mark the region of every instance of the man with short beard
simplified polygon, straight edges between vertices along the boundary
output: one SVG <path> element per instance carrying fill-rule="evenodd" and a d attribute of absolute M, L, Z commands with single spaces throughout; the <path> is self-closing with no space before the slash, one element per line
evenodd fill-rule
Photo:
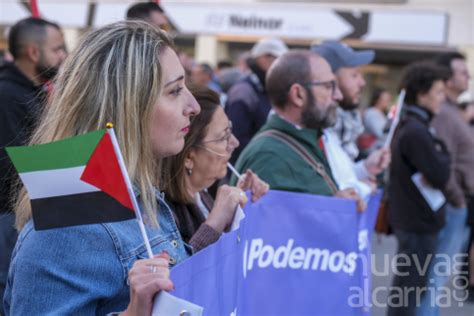
<path fill-rule="evenodd" d="M 292 50 L 282 56 L 270 67 L 266 79 L 267 92 L 275 112 L 245 149 L 238 160 L 236 167 L 240 171 L 250 169 L 257 173 L 260 178 L 268 183 L 271 189 L 299 192 L 330 196 L 336 195 L 357 200 L 361 210 L 365 207 L 362 201 L 353 189 L 339 191 L 332 175 L 331 169 L 323 151 L 319 146 L 319 142 L 323 129 L 332 126 L 336 119 L 336 101 L 341 100 L 341 93 L 335 82 L 335 78 L 327 62 L 318 55 L 306 50 Z M 310 158 L 311 163 L 289 145 L 290 142 L 302 148 Z"/>
<path fill-rule="evenodd" d="M 338 116 L 336 124 L 333 129 L 341 140 L 341 144 L 350 157 L 355 160 L 359 153 L 356 142 L 357 138 L 364 130 L 363 124 L 358 109 L 362 92 L 366 82 L 361 71 L 361 66 L 371 63 L 375 56 L 374 51 L 370 50 L 362 51 L 355 51 L 346 45 L 336 41 L 326 41 L 319 45 L 312 46 L 311 50 L 320 55 L 330 64 L 332 70 L 336 76 L 337 82 L 342 93 L 342 100 L 339 101 Z"/>
<path fill-rule="evenodd" d="M 3 297 L 3 293 L 7 276 L 10 257 L 16 238 L 16 233 L 13 227 L 14 223 L 13 207 L 11 203 L 12 188 L 16 179 L 14 169 L 6 155 L 5 147 L 22 145 L 26 144 L 38 117 L 43 108 L 43 103 L 46 96 L 45 83 L 53 79 L 66 56 L 65 44 L 61 30 L 58 25 L 38 18 L 27 18 L 16 23 L 11 29 L 9 35 L 9 49 L 14 58 L 14 62 L 5 65 L 0 68 L 0 254 L 0 298 Z M 3 310 L 0 299 L 0 314 Z"/>
<path fill-rule="evenodd" d="M 362 91 L 366 84 L 361 71 L 360 67 L 370 63 L 374 58 L 373 50 L 355 51 L 347 45 L 334 41 L 326 41 L 320 45 L 311 47 L 312 51 L 322 56 L 329 64 L 336 77 L 337 82 L 342 94 L 342 98 L 337 109 L 337 120 L 335 126 L 325 131 L 324 143 L 331 167 L 335 171 L 334 176 L 340 188 L 354 187 L 361 196 L 367 197 L 375 187 L 374 178 L 388 167 L 391 157 L 389 149 L 383 148 L 374 151 L 367 158 L 356 163 L 353 161 L 358 157 L 359 152 L 356 142 L 364 130 L 364 128 L 358 108 Z"/>

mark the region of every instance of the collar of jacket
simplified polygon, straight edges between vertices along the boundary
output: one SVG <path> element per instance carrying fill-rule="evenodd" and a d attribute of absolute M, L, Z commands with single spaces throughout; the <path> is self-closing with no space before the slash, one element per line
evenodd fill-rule
<path fill-rule="evenodd" d="M 251 73 L 248 77 L 249 81 L 253 84 L 260 93 L 264 93 L 265 91 L 264 87 L 261 82 L 257 74 L 253 73 Z"/>
<path fill-rule="evenodd" d="M 320 130 L 306 128 L 302 128 L 298 129 L 295 125 L 285 120 L 278 115 L 273 114 L 269 119 L 262 130 L 275 129 L 285 133 L 292 137 L 298 141 L 307 145 L 314 149 L 314 147 L 318 148 L 318 141 L 322 134 L 322 131 Z"/>
<path fill-rule="evenodd" d="M 405 109 L 405 113 L 410 116 L 413 116 L 417 118 L 421 121 L 427 124 L 429 124 L 432 119 L 435 116 L 432 112 L 425 108 L 417 105 L 412 105 L 406 104 Z"/>
<path fill-rule="evenodd" d="M 249 75 L 249 79 L 256 87 L 261 93 L 265 93 L 266 89 L 265 84 L 266 72 L 261 69 L 256 63 L 254 59 L 252 59 L 249 64 L 249 67 L 251 71 L 251 74 Z"/>

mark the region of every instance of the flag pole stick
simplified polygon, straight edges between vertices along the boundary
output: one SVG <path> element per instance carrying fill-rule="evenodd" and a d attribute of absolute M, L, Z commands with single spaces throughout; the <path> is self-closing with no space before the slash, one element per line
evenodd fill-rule
<path fill-rule="evenodd" d="M 404 102 L 406 92 L 405 89 L 402 89 L 398 97 L 397 103 L 397 107 L 396 112 L 391 125 L 390 128 L 388 135 L 383 147 L 388 149 L 390 146 L 392 139 L 394 135 L 395 129 L 399 123 L 401 112 Z"/>
<path fill-rule="evenodd" d="M 111 138 L 112 143 L 114 147 L 123 176 L 124 174 L 124 179 L 126 183 L 127 189 L 131 199 L 136 215 L 137 219 L 140 229 L 147 251 L 149 258 L 153 258 L 153 254 L 149 240 L 146 232 L 138 202 L 137 202 L 135 194 L 129 176 L 128 172 L 126 169 L 125 165 L 118 142 L 116 136 L 114 132 L 113 125 L 112 123 L 107 123 L 106 128 L 107 126 L 107 131 Z"/>

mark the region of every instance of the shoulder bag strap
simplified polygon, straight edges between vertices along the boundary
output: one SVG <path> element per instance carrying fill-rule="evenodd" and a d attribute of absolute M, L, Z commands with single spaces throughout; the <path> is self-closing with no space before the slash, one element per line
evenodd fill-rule
<path fill-rule="evenodd" d="M 265 137 L 271 137 L 280 141 L 285 144 L 289 147 L 295 152 L 307 163 L 320 175 L 321 175 L 330 188 L 334 195 L 338 190 L 337 186 L 332 179 L 327 173 L 325 167 L 319 162 L 309 153 L 307 149 L 291 137 L 279 131 L 275 130 L 266 130 L 259 134 L 256 138 Z"/>

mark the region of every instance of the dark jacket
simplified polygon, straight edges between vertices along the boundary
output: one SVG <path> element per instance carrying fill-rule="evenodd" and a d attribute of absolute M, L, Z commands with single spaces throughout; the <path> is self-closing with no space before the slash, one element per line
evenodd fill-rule
<path fill-rule="evenodd" d="M 218 240 L 221 234 L 208 225 L 204 223 L 206 219 L 197 205 L 193 204 L 184 204 L 168 201 L 173 212 L 175 220 L 183 240 L 193 248 L 193 253 L 197 252 Z M 203 203 L 209 211 L 212 210 L 214 202 L 211 196 L 204 191 L 199 193 Z"/>
<path fill-rule="evenodd" d="M 271 104 L 261 80 L 258 75 L 252 73 L 233 86 L 229 91 L 225 109 L 226 113 L 233 125 L 233 133 L 240 143 L 239 147 L 233 152 L 230 162 L 234 164 L 240 154 L 252 138 L 266 122 L 268 114 L 271 109 Z"/>
<path fill-rule="evenodd" d="M 42 105 L 45 95 L 41 87 L 36 87 L 17 67 L 12 64 L 7 64 L 0 68 L 0 213 L 10 211 L 12 208 L 10 204 L 12 185 L 17 179 L 16 173 L 11 163 L 6 154 L 5 147 L 10 146 L 14 146 L 25 145 L 29 139 L 35 124 L 42 109 Z"/>
<path fill-rule="evenodd" d="M 433 211 L 414 184 L 411 178 L 415 173 L 420 172 L 428 182 L 436 189 L 443 190 L 448 182 L 450 171 L 450 160 L 449 155 L 444 144 L 434 136 L 434 132 L 430 130 L 429 125 L 433 115 L 422 107 L 407 105 L 404 117 L 397 128 L 392 144 L 392 162 L 390 168 L 390 181 L 388 189 L 389 203 L 389 221 L 392 228 L 415 233 L 434 233 L 440 230 L 444 224 L 444 209 Z"/>

